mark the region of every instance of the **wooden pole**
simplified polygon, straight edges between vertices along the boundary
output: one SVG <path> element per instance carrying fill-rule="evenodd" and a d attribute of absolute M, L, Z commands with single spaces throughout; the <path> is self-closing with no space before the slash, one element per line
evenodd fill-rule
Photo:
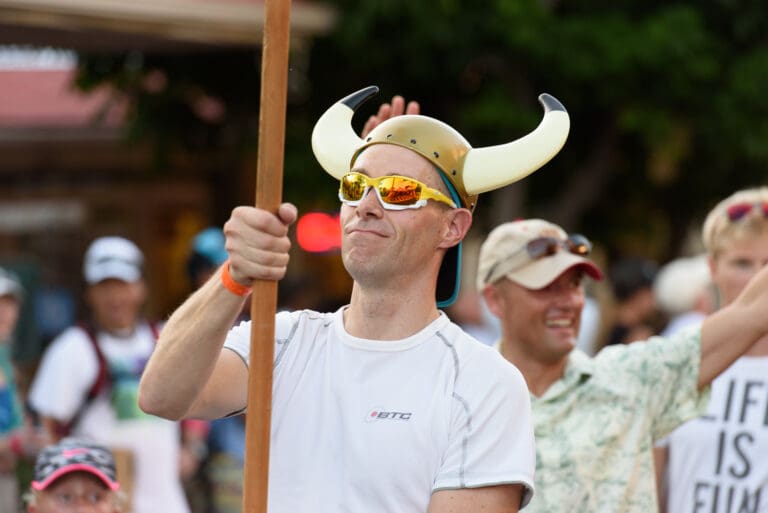
<path fill-rule="evenodd" d="M 245 456 L 243 491 L 243 513 L 267 513 L 267 508 L 274 344 L 274 320 L 277 304 L 277 281 L 257 280 L 253 285 L 251 312 L 252 327 L 250 347 Z M 289 43 L 290 21 L 290 0 L 265 0 L 265 20 L 263 41 L 258 153 L 255 198 L 255 206 L 276 213 L 282 201 L 282 194 Z"/>

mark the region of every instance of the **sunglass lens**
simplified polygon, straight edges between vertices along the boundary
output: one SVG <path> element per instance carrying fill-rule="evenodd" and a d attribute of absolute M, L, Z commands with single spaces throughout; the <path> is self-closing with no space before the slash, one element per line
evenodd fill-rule
<path fill-rule="evenodd" d="M 395 205 L 411 205 L 417 202 L 420 196 L 421 188 L 419 184 L 413 181 L 399 177 L 388 177 L 380 182 L 379 187 L 379 192 L 382 198 L 386 202 Z"/>
<path fill-rule="evenodd" d="M 730 220 L 733 221 L 739 220 L 752 210 L 753 206 L 750 204 L 742 203 L 744 204 L 738 204 L 732 205 L 727 208 L 727 214 Z"/>
<path fill-rule="evenodd" d="M 532 240 L 527 244 L 526 248 L 529 256 L 533 259 L 551 255 L 557 251 L 558 241 L 550 237 L 541 237 Z"/>
<path fill-rule="evenodd" d="M 348 174 L 343 177 L 341 181 L 341 188 L 342 196 L 345 200 L 352 201 L 356 201 L 361 199 L 366 187 L 366 180 L 364 176 L 357 174 Z"/>
<path fill-rule="evenodd" d="M 585 237 L 579 234 L 573 234 L 569 236 L 568 243 L 569 249 L 571 253 L 583 256 L 589 255 L 591 251 L 591 242 Z"/>

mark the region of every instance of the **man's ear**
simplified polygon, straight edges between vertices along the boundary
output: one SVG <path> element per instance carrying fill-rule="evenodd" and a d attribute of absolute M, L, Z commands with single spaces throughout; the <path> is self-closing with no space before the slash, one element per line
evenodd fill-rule
<path fill-rule="evenodd" d="M 468 209 L 462 208 L 449 210 L 449 220 L 443 242 L 440 247 L 449 248 L 457 245 L 462 241 L 471 227 L 472 223 L 472 214 Z"/>
<path fill-rule="evenodd" d="M 504 310 L 498 290 L 494 285 L 490 284 L 485 286 L 481 292 L 482 295 L 488 308 L 496 317 L 501 318 Z"/>

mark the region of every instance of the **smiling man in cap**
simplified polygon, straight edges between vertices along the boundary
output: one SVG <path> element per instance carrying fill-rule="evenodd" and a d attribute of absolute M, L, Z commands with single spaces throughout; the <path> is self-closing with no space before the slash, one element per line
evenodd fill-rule
<path fill-rule="evenodd" d="M 582 235 L 568 234 L 555 224 L 537 218 L 501 224 L 490 233 L 480 249 L 477 283 L 490 310 L 501 320 L 502 336 L 496 346 L 503 356 L 521 370 L 530 390 L 537 450 L 535 484 L 537 492 L 529 507 L 532 512 L 595 513 L 645 513 L 657 511 L 652 451 L 654 442 L 687 420 L 703 412 L 708 383 L 768 332 L 768 267 L 760 271 L 732 304 L 708 318 L 701 327 L 668 339 L 655 337 L 644 343 L 610 346 L 592 358 L 575 348 L 584 301 L 583 278 L 601 279 L 601 271 L 589 260 L 590 244 Z"/>

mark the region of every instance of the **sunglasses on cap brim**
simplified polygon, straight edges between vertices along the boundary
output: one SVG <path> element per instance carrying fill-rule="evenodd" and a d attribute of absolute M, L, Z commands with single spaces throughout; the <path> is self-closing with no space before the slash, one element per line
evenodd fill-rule
<path fill-rule="evenodd" d="M 358 206 L 371 187 L 375 191 L 383 207 L 388 210 L 416 209 L 426 206 L 429 199 L 457 208 L 457 204 L 441 192 L 415 179 L 397 175 L 389 175 L 376 178 L 372 178 L 358 172 L 349 172 L 340 179 L 339 198 L 344 204 L 351 206 Z"/>
<path fill-rule="evenodd" d="M 522 267 L 531 261 L 553 255 L 559 251 L 563 250 L 575 255 L 585 257 L 589 255 L 592 249 L 592 244 L 587 238 L 579 234 L 571 234 L 565 240 L 547 236 L 535 238 L 529 241 L 522 247 L 512 253 L 505 258 L 498 261 L 490 268 L 486 276 L 485 283 L 493 283 L 502 277 Z"/>

